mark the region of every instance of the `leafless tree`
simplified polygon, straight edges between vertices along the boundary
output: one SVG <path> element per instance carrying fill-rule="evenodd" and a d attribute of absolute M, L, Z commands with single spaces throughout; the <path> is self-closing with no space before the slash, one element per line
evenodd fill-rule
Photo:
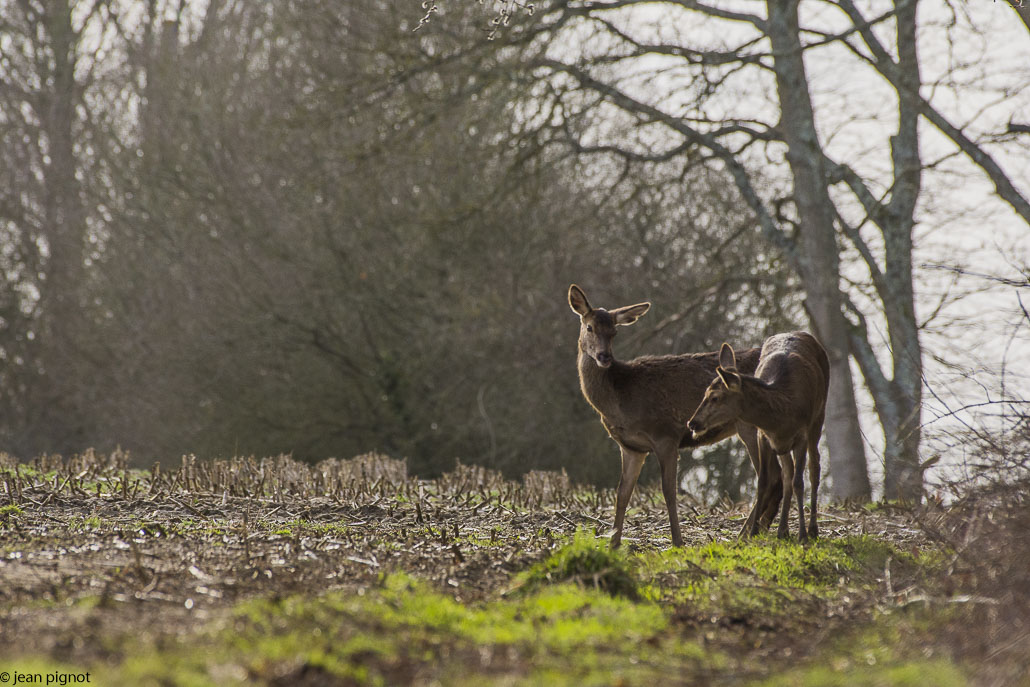
<path fill-rule="evenodd" d="M 99 101 L 105 70 L 97 56 L 99 43 L 107 37 L 113 24 L 110 3 L 100 0 L 82 6 L 65 0 L 53 2 L 4 2 L 0 2 L 0 148 L 4 163 L 0 169 L 0 240 L 2 244 L 4 313 L 0 329 L 6 443 L 14 451 L 26 450 L 34 436 L 37 450 L 52 451 L 83 439 L 95 390 L 82 378 L 89 361 L 103 354 L 91 345 L 90 332 L 94 305 L 89 298 L 87 266 L 99 240 L 97 203 L 90 197 L 103 194 L 96 177 L 102 166 L 103 136 L 89 112 Z"/>
<path fill-rule="evenodd" d="M 785 257 L 802 280 L 810 322 L 830 353 L 833 385 L 827 409 L 827 437 L 833 496 L 868 498 L 870 487 L 850 368 L 853 357 L 872 396 L 885 439 L 885 497 L 921 499 L 923 479 L 919 455 L 923 380 L 923 357 L 913 289 L 913 239 L 925 170 L 934 163 L 923 160 L 921 126 L 933 126 L 994 185 L 997 195 L 1025 221 L 1030 221 L 1030 204 L 991 151 L 989 135 L 979 139 L 922 92 L 916 0 L 898 0 L 862 10 L 854 2 L 752 2 L 730 8 L 694 0 L 659 5 L 643 0 L 565 0 L 535 5 L 535 11 L 498 18 L 511 24 L 499 39 L 540 48 L 525 64 L 541 82 L 535 94 L 549 102 L 539 128 L 580 153 L 609 155 L 617 159 L 680 159 L 691 165 L 714 165 L 726 171 L 766 240 Z M 830 139 L 835 132 L 826 128 L 835 108 L 848 114 L 849 101 L 813 92 L 810 61 L 826 51 L 843 69 L 860 69 L 848 78 L 866 78 L 893 105 L 879 114 L 879 148 L 889 152 L 889 168 L 880 172 L 853 163 Z M 855 255 L 871 288 L 846 281 L 840 256 Z M 883 320 L 887 334 L 882 345 L 871 323 Z M 856 122 L 867 113 L 852 111 Z"/>
<path fill-rule="evenodd" d="M 9 2 L 0 16 L 4 98 L 0 121 L 5 157 L 18 163 L 1 167 L 4 288 L 0 290 L 2 449 L 22 454 L 125 446 L 140 460 L 289 451 L 302 458 L 348 455 L 377 448 L 408 460 L 421 473 L 451 469 L 455 459 L 492 465 L 513 474 L 535 468 L 564 468 L 576 479 L 607 480 L 617 472 L 604 434 L 576 388 L 565 293 L 569 282 L 581 281 L 601 298 L 634 295 L 655 301 L 653 320 L 618 344 L 629 355 L 715 348 L 723 340 L 758 342 L 803 311 L 788 264 L 776 251 L 734 252 L 740 240 L 758 244 L 753 214 L 740 205 L 724 171 L 671 159 L 580 155 L 535 122 L 556 100 L 522 97 L 541 83 L 523 69 L 535 46 L 482 43 L 478 17 L 413 33 L 406 0 L 374 4 L 161 0 L 135 4 L 114 1 L 78 6 Z M 61 127 L 39 116 L 54 99 L 48 11 L 70 10 L 75 84 L 63 91 Z M 721 445 L 700 458 L 692 475 L 714 494 L 738 496 L 751 471 L 744 457 Z M 54 166 L 50 138 L 71 126 L 67 165 Z"/>

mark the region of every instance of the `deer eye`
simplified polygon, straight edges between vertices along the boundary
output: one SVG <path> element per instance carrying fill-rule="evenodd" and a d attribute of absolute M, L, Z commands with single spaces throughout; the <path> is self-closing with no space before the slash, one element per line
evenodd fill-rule
<path fill-rule="evenodd" d="M 586 331 L 589 332 L 593 332 L 594 330 L 592 325 L 587 325 L 586 327 Z"/>

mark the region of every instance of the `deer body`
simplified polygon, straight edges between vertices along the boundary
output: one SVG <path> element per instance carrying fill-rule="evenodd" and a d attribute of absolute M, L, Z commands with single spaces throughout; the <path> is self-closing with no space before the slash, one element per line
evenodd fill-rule
<path fill-rule="evenodd" d="M 688 425 L 695 435 L 705 436 L 712 426 L 721 426 L 730 421 L 745 421 L 759 429 L 759 466 L 778 460 L 783 474 L 781 517 L 777 533 L 782 539 L 789 535 L 788 520 L 791 499 L 796 492 L 800 525 L 799 539 L 803 541 L 818 534 L 816 514 L 820 469 L 818 446 L 824 419 L 829 380 L 829 362 L 825 350 L 814 337 L 804 331 L 770 336 L 763 344 L 759 361 L 753 376 L 740 369 L 733 350 L 728 344 L 723 344 L 716 376 L 706 391 L 703 400 Z M 807 460 L 812 490 L 809 526 L 806 533 L 804 513 L 804 471 Z M 767 471 L 759 467 L 759 500 L 768 492 L 770 485 L 762 480 Z M 759 524 L 749 518 L 750 534 L 757 534 Z"/>
<path fill-rule="evenodd" d="M 718 365 L 718 355 L 711 353 L 642 357 L 625 362 L 616 360 L 610 350 L 616 327 L 632 324 L 650 308 L 649 302 L 611 310 L 591 308 L 582 290 L 573 284 L 569 291 L 570 306 L 581 318 L 578 354 L 578 371 L 583 395 L 600 416 L 603 425 L 621 450 L 622 472 L 617 492 L 615 523 L 611 544 L 614 548 L 620 545 L 626 508 L 647 454 L 655 453 L 661 466 L 663 492 L 669 515 L 672 541 L 675 546 L 682 545 L 676 502 L 678 449 L 714 443 L 737 433 L 744 443 L 754 466 L 758 469 L 757 431 L 746 423 L 734 420 L 716 425 L 695 436 L 685 425 L 703 397 L 706 388 Z M 753 371 L 758 361 L 759 349 L 741 351 L 740 366 Z M 762 511 L 771 519 L 777 505 L 773 504 Z M 778 465 L 774 474 L 765 476 L 768 482 L 778 482 Z"/>

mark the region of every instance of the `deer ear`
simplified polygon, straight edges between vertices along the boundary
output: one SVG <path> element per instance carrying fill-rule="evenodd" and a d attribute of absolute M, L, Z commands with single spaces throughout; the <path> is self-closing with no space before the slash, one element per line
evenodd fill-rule
<path fill-rule="evenodd" d="M 629 325 L 635 322 L 648 311 L 651 305 L 648 301 L 643 303 L 622 307 L 610 312 L 616 325 Z"/>
<path fill-rule="evenodd" d="M 736 368 L 735 354 L 731 346 L 727 343 L 723 343 L 720 350 L 719 359 L 719 365 L 726 370 L 735 370 Z"/>
<path fill-rule="evenodd" d="M 568 297 L 569 303 L 572 310 L 582 317 L 592 311 L 585 294 L 581 288 L 574 284 L 569 287 Z"/>
<path fill-rule="evenodd" d="M 720 366 L 716 370 L 717 375 L 726 387 L 732 391 L 738 391 L 741 387 L 741 380 L 740 375 L 733 371 L 727 370 Z"/>

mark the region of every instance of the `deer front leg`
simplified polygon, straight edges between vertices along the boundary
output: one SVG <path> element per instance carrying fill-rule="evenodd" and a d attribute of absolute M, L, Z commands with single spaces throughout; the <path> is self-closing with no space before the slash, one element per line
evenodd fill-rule
<path fill-rule="evenodd" d="M 772 502 L 778 503 L 778 499 L 772 498 L 770 489 L 773 485 L 769 484 L 771 474 L 770 465 L 778 460 L 769 443 L 763 436 L 758 435 L 758 464 L 756 468 L 758 475 L 758 480 L 755 505 L 753 511 L 753 517 L 748 517 L 751 524 L 749 532 L 750 536 L 756 536 L 764 528 L 768 527 L 765 514 Z M 779 474 L 778 465 L 776 474 Z"/>
<path fill-rule="evenodd" d="M 659 447 L 656 452 L 661 468 L 663 493 L 669 516 L 672 545 L 679 548 L 683 545 L 677 509 L 677 477 L 678 445 L 666 443 Z"/>
<path fill-rule="evenodd" d="M 755 500 L 750 510 L 747 518 L 738 535 L 738 539 L 746 538 L 754 535 L 758 528 L 756 521 L 758 511 L 762 502 L 760 493 L 756 490 Z"/>
<path fill-rule="evenodd" d="M 610 543 L 611 548 L 616 548 L 620 546 L 625 512 L 642 468 L 646 454 L 630 450 L 620 444 L 620 448 L 622 460 L 622 472 L 617 490 L 616 501 L 615 529 Z"/>
<path fill-rule="evenodd" d="M 755 471 L 757 480 L 761 484 L 761 468 L 759 460 L 759 450 L 757 429 L 753 426 L 738 421 L 737 426 L 738 436 L 745 446 L 750 460 Z M 738 534 L 738 538 L 745 538 L 752 535 L 752 531 L 755 526 L 755 521 L 761 511 L 762 493 L 759 487 L 756 491 L 755 501 L 743 526 Z"/>

